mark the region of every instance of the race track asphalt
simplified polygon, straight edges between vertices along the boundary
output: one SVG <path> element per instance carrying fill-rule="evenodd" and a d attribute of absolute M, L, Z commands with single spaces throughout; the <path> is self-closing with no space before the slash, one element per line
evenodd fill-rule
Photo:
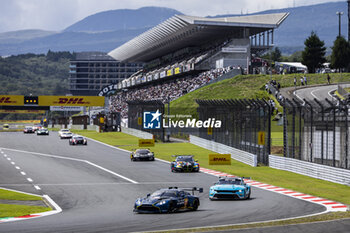
<path fill-rule="evenodd" d="M 50 132 L 50 136 L 38 136 L 34 134 L 24 134 L 20 132 L 2 132 L 0 136 L 0 148 L 8 157 L 0 156 L 0 187 L 8 188 L 33 193 L 48 195 L 64 210 L 58 214 L 40 218 L 0 224 L 0 232 L 130 232 L 171 229 L 217 225 L 240 223 L 278 219 L 293 217 L 321 212 L 325 210 L 322 206 L 256 188 L 252 189 L 251 200 L 219 201 L 208 201 L 208 194 L 209 186 L 217 181 L 217 177 L 202 173 L 171 173 L 169 164 L 160 161 L 148 162 L 130 162 L 129 153 L 106 146 L 90 140 L 87 146 L 69 146 L 68 140 L 60 140 L 56 132 Z M 160 188 L 166 188 L 170 186 L 187 187 L 203 187 L 205 192 L 199 195 L 201 204 L 198 210 L 171 214 L 136 214 L 132 211 L 134 202 L 137 197 L 142 197 Z M 34 185 L 39 186 L 41 190 L 34 189 Z M 27 178 L 31 178 L 32 182 L 28 182 Z M 20 171 L 26 172 L 23 176 Z M 20 170 L 14 167 L 19 166 Z"/>

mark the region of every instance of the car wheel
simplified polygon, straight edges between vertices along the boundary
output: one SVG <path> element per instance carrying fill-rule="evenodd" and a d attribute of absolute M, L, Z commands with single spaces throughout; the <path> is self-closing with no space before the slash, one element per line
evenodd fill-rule
<path fill-rule="evenodd" d="M 199 205 L 199 201 L 196 199 L 195 198 L 192 208 L 192 210 L 195 211 L 197 210 Z"/>
<path fill-rule="evenodd" d="M 175 212 L 175 206 L 173 202 L 170 202 L 169 205 L 168 209 L 168 213 L 172 213 Z"/>
<path fill-rule="evenodd" d="M 251 193 L 251 189 L 250 191 L 246 199 L 250 199 Z"/>

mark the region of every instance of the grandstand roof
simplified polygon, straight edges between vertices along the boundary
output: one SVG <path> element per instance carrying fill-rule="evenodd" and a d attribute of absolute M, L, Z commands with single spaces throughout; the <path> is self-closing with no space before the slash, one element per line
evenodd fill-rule
<path fill-rule="evenodd" d="M 156 58 L 177 50 L 187 47 L 194 46 L 198 46 L 220 38 L 233 38 L 241 33 L 243 29 L 248 28 L 248 36 L 254 35 L 264 31 L 276 28 L 285 20 L 289 13 L 278 13 L 272 14 L 214 18 L 197 17 L 182 15 L 176 15 L 127 42 L 109 53 L 114 59 L 121 61 L 136 62 L 147 62 Z"/>

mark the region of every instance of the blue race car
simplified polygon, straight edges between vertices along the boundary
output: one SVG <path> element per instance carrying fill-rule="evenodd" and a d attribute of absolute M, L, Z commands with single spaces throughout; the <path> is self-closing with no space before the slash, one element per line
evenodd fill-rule
<path fill-rule="evenodd" d="M 171 157 L 176 157 L 175 161 L 171 162 L 171 171 L 174 172 L 199 172 L 200 168 L 199 164 L 197 160 L 194 160 L 193 155 L 174 155 Z"/>
<path fill-rule="evenodd" d="M 198 191 L 199 193 L 203 193 L 203 188 L 184 188 L 170 187 L 167 189 L 161 189 L 151 194 L 149 194 L 144 198 L 138 198 L 134 205 L 134 212 L 141 213 L 168 213 L 175 212 L 179 210 L 193 210 L 193 211 L 197 210 L 200 204 L 199 197 L 194 195 L 194 191 Z M 188 191 L 192 191 L 192 195 L 190 192 Z"/>
<path fill-rule="evenodd" d="M 221 199 L 249 199 L 251 195 L 251 189 L 250 185 L 246 184 L 244 181 L 245 177 L 236 177 L 232 178 L 226 177 L 220 177 L 218 182 L 215 183 L 214 186 L 211 186 L 209 192 L 209 198 L 210 200 Z"/>

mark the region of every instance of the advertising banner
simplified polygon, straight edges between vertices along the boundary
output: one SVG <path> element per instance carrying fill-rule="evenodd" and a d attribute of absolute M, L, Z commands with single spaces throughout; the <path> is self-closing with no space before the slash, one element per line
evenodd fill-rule
<path fill-rule="evenodd" d="M 229 154 L 209 154 L 209 165 L 231 165 L 231 155 Z"/>
<path fill-rule="evenodd" d="M 0 106 L 2 105 L 13 106 L 24 105 L 24 96 L 22 95 L 0 95 Z"/>
<path fill-rule="evenodd" d="M 139 139 L 139 147 L 154 147 L 155 143 L 154 139 Z"/>
<path fill-rule="evenodd" d="M 180 67 L 176 67 L 174 71 L 175 74 L 177 74 L 181 73 L 181 68 Z"/>
<path fill-rule="evenodd" d="M 38 105 L 43 106 L 104 106 L 105 102 L 105 97 L 101 96 L 39 96 L 39 98 Z"/>

